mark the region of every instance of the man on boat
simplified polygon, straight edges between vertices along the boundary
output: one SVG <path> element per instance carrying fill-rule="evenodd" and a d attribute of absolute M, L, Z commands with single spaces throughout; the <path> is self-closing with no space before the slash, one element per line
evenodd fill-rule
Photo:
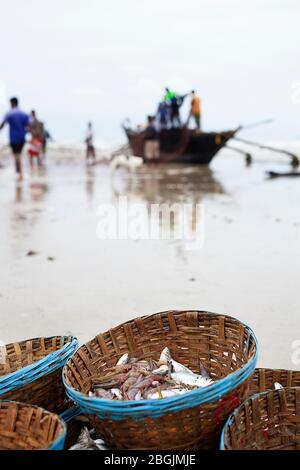
<path fill-rule="evenodd" d="M 168 88 L 165 89 L 166 92 L 164 98 L 164 102 L 165 100 L 168 104 L 170 108 L 170 121 L 172 128 L 176 125 L 181 128 L 180 108 L 182 105 L 187 94 L 183 95 L 179 95 L 179 94 L 173 91 L 172 91 Z"/>
<path fill-rule="evenodd" d="M 187 124 L 187 126 L 189 122 L 191 117 L 195 120 L 196 128 L 200 130 L 201 128 L 201 102 L 199 97 L 196 93 L 194 89 L 191 93 L 192 98 L 191 99 L 191 107 L 189 116 Z"/>
<path fill-rule="evenodd" d="M 0 130 L 4 127 L 6 123 L 9 125 L 9 136 L 10 144 L 14 157 L 16 170 L 18 181 L 21 181 L 23 178 L 22 168 L 21 157 L 22 150 L 25 143 L 26 131 L 27 133 L 29 122 L 29 116 L 18 108 L 18 99 L 14 97 L 10 99 L 11 109 L 4 117 L 3 121 L 0 126 Z"/>
<path fill-rule="evenodd" d="M 148 116 L 147 121 L 148 119 L 148 124 L 145 131 L 145 135 L 144 154 L 145 159 L 149 161 L 154 160 L 158 160 L 160 156 L 159 140 L 158 133 L 155 126 L 155 118 L 152 116 Z"/>
<path fill-rule="evenodd" d="M 167 86 L 165 89 L 164 101 L 168 103 L 172 101 L 171 100 L 178 97 L 178 93 L 175 93 L 177 92 L 170 90 Z"/>

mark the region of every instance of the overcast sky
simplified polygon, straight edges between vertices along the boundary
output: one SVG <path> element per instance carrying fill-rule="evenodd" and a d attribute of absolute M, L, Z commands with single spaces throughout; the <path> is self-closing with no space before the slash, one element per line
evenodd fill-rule
<path fill-rule="evenodd" d="M 0 111 L 3 115 L 7 107 L 6 98 L 17 94 L 24 110 L 37 109 L 41 118 L 45 120 L 57 141 L 82 142 L 87 120 L 93 121 L 98 143 L 119 143 L 123 138 L 120 123 L 127 115 L 135 123 L 142 122 L 145 115 L 154 111 L 166 85 L 183 93 L 194 88 L 198 90 L 203 102 L 203 124 L 206 129 L 225 129 L 235 125 L 272 117 L 276 119 L 275 124 L 244 134 L 245 138 L 254 136 L 281 140 L 300 139 L 300 4 L 298 0 L 52 0 L 2 0 L 0 22 L 1 65 L 0 70 Z"/>

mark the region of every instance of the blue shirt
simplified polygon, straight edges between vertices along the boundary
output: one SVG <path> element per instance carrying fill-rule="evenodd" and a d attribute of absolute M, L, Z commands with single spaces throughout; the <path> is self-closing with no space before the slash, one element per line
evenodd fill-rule
<path fill-rule="evenodd" d="M 5 115 L 4 120 L 9 126 L 9 136 L 10 144 L 23 144 L 25 141 L 25 136 L 27 131 L 27 127 L 29 123 L 29 116 L 17 108 L 13 108 Z"/>

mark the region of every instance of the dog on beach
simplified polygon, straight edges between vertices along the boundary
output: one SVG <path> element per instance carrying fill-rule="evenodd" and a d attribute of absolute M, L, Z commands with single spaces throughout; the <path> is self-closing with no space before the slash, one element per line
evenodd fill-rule
<path fill-rule="evenodd" d="M 143 162 L 143 158 L 136 156 L 127 156 L 124 154 L 123 154 L 115 156 L 111 161 L 110 164 L 110 169 L 112 173 L 118 168 L 123 167 L 127 169 L 130 173 L 133 173 L 138 167 L 142 166 Z"/>

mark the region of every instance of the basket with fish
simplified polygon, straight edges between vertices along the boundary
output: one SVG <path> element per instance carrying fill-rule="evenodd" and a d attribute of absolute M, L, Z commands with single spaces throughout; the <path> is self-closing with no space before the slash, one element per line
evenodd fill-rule
<path fill-rule="evenodd" d="M 59 413 L 72 406 L 67 398 L 62 381 L 62 367 L 70 356 L 74 353 L 78 346 L 78 340 L 71 336 L 53 336 L 55 337 L 37 338 L 8 344 L 0 348 L 0 399 L 18 401 L 35 405 L 40 406 L 52 412 Z"/>
<path fill-rule="evenodd" d="M 0 450 L 62 450 L 64 445 L 66 429 L 64 422 L 57 415 L 47 411 L 40 407 L 27 404 L 10 401 L 0 401 Z"/>
<path fill-rule="evenodd" d="M 262 368 L 257 368 L 254 373 L 251 379 L 250 385 L 249 396 L 266 391 L 280 388 L 291 387 L 300 387 L 300 371 L 280 369 Z"/>
<path fill-rule="evenodd" d="M 249 379 L 255 368 L 257 357 L 257 341 L 251 329 L 232 317 L 200 311 L 169 311 L 134 319 L 97 336 L 77 350 L 64 366 L 63 377 L 68 396 L 76 402 L 88 416 L 99 437 L 112 449 L 184 449 L 213 448 L 219 443 L 219 432 L 227 417 L 248 395 Z"/>
<path fill-rule="evenodd" d="M 240 406 L 236 409 L 228 419 L 222 431 L 220 446 L 221 450 L 300 450 L 300 387 L 291 387 L 285 388 L 279 387 L 276 389 L 256 394 L 250 397 Z"/>

